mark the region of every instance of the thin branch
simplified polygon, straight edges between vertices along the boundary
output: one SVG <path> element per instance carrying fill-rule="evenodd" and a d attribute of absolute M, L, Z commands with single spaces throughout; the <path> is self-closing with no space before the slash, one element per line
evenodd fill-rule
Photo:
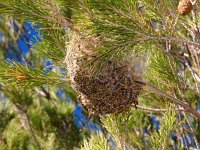
<path fill-rule="evenodd" d="M 157 36 L 149 35 L 148 37 L 148 35 L 143 39 L 146 40 L 159 40 L 168 41 L 172 41 L 180 43 L 185 43 L 190 44 L 199 48 L 200 48 L 200 44 L 196 42 L 191 41 L 187 39 L 181 38 L 171 37 Z"/>
<path fill-rule="evenodd" d="M 168 109 L 154 108 L 152 108 L 144 106 L 136 105 L 136 109 L 137 108 L 147 111 L 152 112 L 167 112 L 168 110 Z M 184 108 L 179 108 L 175 109 L 175 111 L 181 112 L 185 110 Z"/>
<path fill-rule="evenodd" d="M 37 144 L 38 148 L 38 150 L 41 150 L 41 148 L 38 140 L 37 139 L 35 134 L 31 126 L 30 120 L 28 115 L 27 112 L 24 112 L 26 116 L 29 127 L 31 133 L 33 137 Z"/>
<path fill-rule="evenodd" d="M 20 119 L 23 125 L 24 124 L 26 127 L 25 128 L 30 132 L 36 143 L 38 147 L 38 150 L 41 150 L 41 148 L 38 140 L 37 139 L 35 134 L 31 126 L 30 120 L 28 115 L 26 111 L 21 107 L 18 105 L 14 103 L 14 104 L 16 108 L 20 115 L 21 114 L 26 115 L 22 118 L 26 119 L 27 123 L 26 123 L 21 119 Z"/>
<path fill-rule="evenodd" d="M 181 135 L 180 135 L 182 139 L 185 143 L 185 145 L 187 148 L 187 150 L 189 150 L 188 143 L 186 139 L 187 139 L 184 131 L 185 131 L 184 128 L 183 123 L 180 123 L 179 126 L 180 127 L 179 130 Z M 181 122 L 182 121 L 181 117 L 182 119 L 181 114 L 180 115 L 179 113 L 178 118 L 180 121 Z"/>

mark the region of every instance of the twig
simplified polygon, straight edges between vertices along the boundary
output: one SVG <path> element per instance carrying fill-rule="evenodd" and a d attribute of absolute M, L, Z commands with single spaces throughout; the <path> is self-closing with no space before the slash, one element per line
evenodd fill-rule
<path fill-rule="evenodd" d="M 169 110 L 167 109 L 155 108 L 151 108 L 143 106 L 138 105 L 135 107 L 146 111 L 155 112 L 166 112 Z M 179 112 L 182 111 L 180 112 L 184 111 L 184 108 L 178 108 L 174 110 Z"/>
<path fill-rule="evenodd" d="M 188 63 L 185 63 L 186 66 L 190 72 L 194 80 L 194 81 L 198 81 L 199 83 L 200 79 L 199 81 L 199 76 L 197 75 L 196 74 L 193 70 L 189 65 Z M 195 82 L 195 87 L 198 94 L 199 95 L 200 95 L 199 88 L 197 82 Z"/>
<path fill-rule="evenodd" d="M 22 108 L 20 108 L 22 107 L 14 103 L 15 106 L 20 115 L 20 118 L 22 116 L 21 115 L 25 115 L 24 118 L 25 120 L 26 118 L 27 123 L 26 123 L 21 119 L 20 120 L 22 123 L 23 124 L 25 125 L 25 129 L 27 129 L 30 133 L 34 139 L 38 147 L 38 150 L 41 150 L 41 148 L 38 140 L 37 139 L 35 134 L 31 126 L 30 120 L 28 115 L 26 111 Z"/>
<path fill-rule="evenodd" d="M 184 131 L 185 131 L 183 125 L 183 123 L 180 123 L 179 125 L 180 129 L 179 127 L 180 131 L 180 134 L 182 135 L 180 135 L 182 139 L 185 143 L 186 149 L 189 150 L 188 143 L 186 139 L 187 139 Z M 181 117 L 182 119 L 181 114 L 179 114 L 178 119 L 181 121 L 182 120 Z"/>
<path fill-rule="evenodd" d="M 27 112 L 24 112 L 26 116 L 29 127 L 29 129 L 34 139 L 37 144 L 38 148 L 38 150 L 41 150 L 41 148 L 38 140 L 37 139 L 35 134 L 31 126 L 30 120 L 28 115 Z"/>
<path fill-rule="evenodd" d="M 183 113 L 187 123 L 189 126 L 189 128 L 190 130 L 193 135 L 194 141 L 196 145 L 196 148 L 199 149 L 200 149 L 196 135 L 192 127 L 191 128 L 190 120 L 189 122 L 187 115 L 186 117 L 185 113 Z"/>
<path fill-rule="evenodd" d="M 147 36 L 143 39 L 146 40 L 157 40 L 168 41 L 172 41 L 180 43 L 185 43 L 190 44 L 199 48 L 200 48 L 200 44 L 198 42 L 194 42 L 184 38 L 171 37 L 167 37 L 166 35 L 166 37 L 162 36 L 154 36 L 151 35 Z"/>

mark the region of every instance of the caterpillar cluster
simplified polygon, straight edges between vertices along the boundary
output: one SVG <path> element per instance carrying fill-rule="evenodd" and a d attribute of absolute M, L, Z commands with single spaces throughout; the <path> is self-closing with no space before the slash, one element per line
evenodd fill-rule
<path fill-rule="evenodd" d="M 137 77 L 129 71 L 128 67 L 125 65 L 126 66 L 121 66 L 117 67 L 113 66 L 110 66 L 97 75 L 93 76 L 90 76 L 87 71 L 83 69 L 84 67 L 78 71 L 77 72 L 75 76 L 74 80 L 76 83 L 76 87 L 79 93 L 80 93 L 79 100 L 82 104 L 82 105 L 86 107 L 90 113 L 95 114 L 104 114 L 117 113 L 125 111 L 134 105 L 135 107 L 137 104 L 137 99 L 144 85 L 144 83 L 140 81 L 137 81 Z"/>

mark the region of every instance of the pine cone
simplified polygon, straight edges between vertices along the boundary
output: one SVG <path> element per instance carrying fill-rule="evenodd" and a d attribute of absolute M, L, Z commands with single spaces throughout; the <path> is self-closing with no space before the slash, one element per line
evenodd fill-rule
<path fill-rule="evenodd" d="M 178 13 L 184 16 L 185 15 L 189 14 L 193 8 L 192 3 L 191 4 L 190 0 L 182 0 L 179 2 L 178 9 Z"/>
<path fill-rule="evenodd" d="M 124 61 L 120 61 L 120 64 L 115 64 L 111 62 L 102 67 L 100 73 L 93 75 L 90 68 L 85 66 L 89 58 L 88 54 L 92 53 L 91 48 L 96 46 L 100 42 L 93 40 L 86 40 L 81 38 L 73 36 L 72 39 L 71 46 L 69 48 L 70 53 L 69 53 L 67 61 L 69 75 L 71 76 L 71 80 L 73 87 L 79 95 L 78 98 L 79 102 L 92 114 L 100 115 L 114 113 L 119 113 L 127 110 L 131 107 L 137 105 L 137 99 L 143 88 L 144 84 L 139 78 L 139 77 L 135 75 L 134 71 L 129 68 L 130 62 Z M 85 56 L 87 57 L 80 57 Z"/>

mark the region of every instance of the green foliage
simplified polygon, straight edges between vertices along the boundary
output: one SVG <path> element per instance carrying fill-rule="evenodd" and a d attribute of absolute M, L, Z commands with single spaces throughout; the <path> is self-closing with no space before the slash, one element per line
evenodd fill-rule
<path fill-rule="evenodd" d="M 100 54 L 108 59 L 118 59 L 122 57 L 126 54 L 132 52 L 139 54 L 144 54 L 149 46 L 156 44 L 161 41 L 166 39 L 161 37 L 173 36 L 174 32 L 174 28 L 173 24 L 176 19 L 175 15 L 176 11 L 173 11 L 176 9 L 175 6 L 177 3 L 162 1 L 156 2 L 152 0 L 146 1 L 134 1 L 130 0 L 126 1 L 125 0 L 121 1 L 119 0 L 115 1 L 105 0 L 100 1 L 94 0 L 89 0 L 84 3 L 86 6 L 82 8 L 88 9 L 88 14 L 90 21 L 94 24 L 88 29 L 91 29 L 93 34 L 103 36 L 104 42 L 105 42 L 102 49 L 99 49 Z M 164 14 L 168 14 L 167 16 Z"/>
<path fill-rule="evenodd" d="M 34 146 L 35 144 L 36 143 L 31 143 L 29 134 L 25 131 L 20 129 L 21 125 L 20 127 L 20 122 L 19 122 L 15 119 L 11 121 L 7 128 L 7 131 L 5 135 L 7 145 L 9 150 L 13 149 L 24 150 L 28 150 L 29 146 L 33 144 Z"/>
<path fill-rule="evenodd" d="M 25 66 L 19 63 L 9 63 L 4 60 L 1 60 L 0 65 L 0 74 L 1 82 L 5 83 L 3 84 L 8 84 L 20 86 L 37 86 L 45 84 L 54 85 L 59 84 L 65 82 L 65 80 L 60 77 L 62 76 L 57 74 L 57 73 L 50 71 L 52 72 L 47 73 L 40 69 L 29 66 Z"/>
<path fill-rule="evenodd" d="M 106 138 L 102 136 L 104 135 L 100 134 L 97 133 L 97 134 L 90 135 L 92 136 L 89 138 L 84 140 L 84 144 L 82 148 L 84 150 L 103 150 L 101 149 L 105 150 L 109 150 L 110 148 L 108 147 L 110 147 L 108 142 Z"/>
<path fill-rule="evenodd" d="M 60 65 L 64 66 L 63 62 L 64 58 L 65 48 L 65 39 L 62 33 L 61 34 L 59 30 L 52 30 L 54 31 L 48 31 L 48 35 L 51 32 L 51 36 L 45 36 L 44 39 L 43 38 L 41 42 L 39 40 L 37 45 L 33 45 L 34 49 L 36 49 L 38 50 L 33 52 L 39 56 L 37 57 L 44 58 L 48 58 L 53 62 L 58 65 Z"/>
<path fill-rule="evenodd" d="M 170 133 L 178 127 L 178 122 L 176 122 L 176 114 L 172 107 L 169 107 L 168 111 L 165 114 L 162 118 L 161 121 L 160 131 L 158 132 L 155 131 L 155 132 L 151 134 L 151 139 L 152 149 L 157 149 L 162 150 L 167 149 L 167 145 L 169 144 L 169 139 Z"/>
<path fill-rule="evenodd" d="M 176 77 L 174 77 L 173 70 L 172 70 L 170 65 L 168 59 L 167 55 L 163 52 L 158 50 L 155 50 L 152 54 L 150 59 L 149 62 L 149 69 L 147 73 L 147 79 L 155 82 L 154 84 L 164 83 L 165 84 L 169 83 L 172 84 L 177 82 L 176 79 Z M 176 71 L 177 73 L 177 70 Z"/>
<path fill-rule="evenodd" d="M 54 149 L 58 149 L 62 148 L 71 149 L 76 146 L 78 146 L 80 142 L 84 136 L 86 132 L 78 129 L 74 123 L 73 116 L 73 108 L 64 100 L 59 100 L 55 97 L 52 96 L 51 100 L 47 100 L 46 98 L 39 98 L 37 94 L 30 89 L 17 89 L 12 87 L 3 89 L 5 95 L 13 105 L 9 105 L 9 109 L 5 108 L 1 110 L 2 114 L 6 114 L 0 119 L 3 121 L 3 124 L 0 123 L 1 127 L 0 129 L 2 137 L 2 145 L 4 145 L 9 149 L 37 149 L 39 145 L 40 149 L 48 149 L 49 146 Z M 10 114 L 3 111 L 4 110 L 8 110 L 10 109 L 14 111 Z"/>
<path fill-rule="evenodd" d="M 26 20 L 32 21 L 35 26 L 40 27 L 40 30 L 36 29 L 42 35 L 41 40 L 42 38 L 42 42 L 38 41 L 39 44 L 34 46 L 37 51 L 36 53 L 38 54 L 40 58 L 48 58 L 58 65 L 60 66 L 64 66 L 63 61 L 64 61 L 65 53 L 65 44 L 67 36 L 65 35 L 65 31 L 61 29 L 63 29 L 68 26 L 70 26 L 70 22 L 62 16 L 60 10 L 63 6 L 63 1 L 45 0 L 46 1 L 41 0 L 33 1 L 21 0 L 19 1 L 12 0 L 8 1 L 1 1 L 0 3 L 4 8 L 5 9 L 0 10 L 1 13 L 5 13 L 6 15 L 10 15 L 14 14 L 19 18 Z"/>
<path fill-rule="evenodd" d="M 39 22 L 43 24 L 48 24 L 50 25 L 55 24 L 59 24 L 59 20 L 58 15 L 60 15 L 58 11 L 58 7 L 56 3 L 56 1 L 46 0 L 36 0 L 38 1 L 30 0 L 31 1 L 23 0 L 1 0 L 0 4 L 1 4 L 4 9 L 1 10 L 1 13 L 5 13 L 6 15 L 11 14 L 11 15 L 14 14 L 18 17 L 20 18 L 29 19 L 32 21 Z"/>
<path fill-rule="evenodd" d="M 8 102 L 1 102 L 0 105 L 0 136 L 3 137 L 3 132 L 5 129 L 7 125 L 14 117 L 15 116 L 11 108 L 10 107 L 10 103 Z M 0 141 L 2 140 L 0 137 Z"/>
<path fill-rule="evenodd" d="M 152 52 L 147 65 L 148 65 L 147 70 L 145 74 L 145 77 L 149 82 L 163 90 L 169 93 L 172 93 L 177 90 L 177 77 L 176 73 L 178 73 L 178 69 L 176 68 L 176 64 L 174 65 L 175 70 L 173 70 L 172 70 L 171 65 L 169 62 L 168 56 L 163 52 L 159 50 L 155 49 L 154 50 L 153 52 Z M 165 99 L 160 97 L 155 94 L 151 93 L 148 93 L 148 98 L 146 97 L 144 97 L 144 99 L 148 99 L 151 101 L 149 105 L 157 106 L 158 103 L 160 107 L 161 106 L 162 106 L 163 101 L 167 101 Z M 152 100 L 156 102 L 152 103 Z M 174 73 L 173 71 L 174 71 L 176 72 Z M 173 89 L 171 88 L 172 86 L 173 88 Z M 155 101 L 156 99 L 157 101 L 157 102 Z M 162 103 L 159 103 L 160 102 Z"/>
<path fill-rule="evenodd" d="M 101 122 L 102 120 L 103 125 L 111 135 L 115 141 L 117 145 L 117 147 L 123 149 L 128 145 L 125 144 L 129 144 L 128 147 L 131 148 L 145 148 L 144 142 L 142 138 L 144 133 L 144 128 L 150 123 L 149 120 L 148 116 L 146 116 L 144 112 L 140 110 L 132 110 L 130 111 L 125 113 L 112 115 L 108 115 L 104 117 L 101 117 Z"/>

